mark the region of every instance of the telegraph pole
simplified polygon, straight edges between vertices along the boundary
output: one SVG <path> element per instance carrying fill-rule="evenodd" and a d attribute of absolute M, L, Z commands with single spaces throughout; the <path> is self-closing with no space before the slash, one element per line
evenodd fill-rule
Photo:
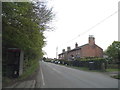
<path fill-rule="evenodd" d="M 58 56 L 58 45 L 56 48 L 56 60 Z"/>

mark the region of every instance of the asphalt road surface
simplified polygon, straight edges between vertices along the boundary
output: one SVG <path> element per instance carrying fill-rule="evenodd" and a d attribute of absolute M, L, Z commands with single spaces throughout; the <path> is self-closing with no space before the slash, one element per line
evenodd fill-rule
<path fill-rule="evenodd" d="M 37 78 L 36 88 L 118 88 L 118 80 L 116 79 L 114 79 L 107 75 L 102 73 L 96 72 L 90 72 L 74 69 L 59 65 L 51 63 L 45 62 L 40 62 L 40 70 L 38 75 Z"/>

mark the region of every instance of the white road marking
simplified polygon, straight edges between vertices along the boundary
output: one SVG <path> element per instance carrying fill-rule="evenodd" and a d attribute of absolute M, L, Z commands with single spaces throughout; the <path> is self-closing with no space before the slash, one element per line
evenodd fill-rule
<path fill-rule="evenodd" d="M 43 87 L 45 84 L 43 73 L 42 68 L 40 68 L 41 72 L 42 79 Z"/>

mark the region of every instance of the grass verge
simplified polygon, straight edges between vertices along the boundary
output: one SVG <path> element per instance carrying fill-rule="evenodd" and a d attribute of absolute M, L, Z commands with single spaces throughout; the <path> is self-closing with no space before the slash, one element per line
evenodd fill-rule
<path fill-rule="evenodd" d="M 105 72 L 120 72 L 120 69 L 110 68 L 105 70 L 107 71 Z M 115 75 L 111 75 L 111 77 L 116 79 L 120 79 L 120 77 L 119 73 Z"/>
<path fill-rule="evenodd" d="M 36 69 L 39 67 L 39 63 L 38 60 L 35 60 L 31 61 L 30 65 L 31 64 L 29 68 L 27 68 L 27 70 L 17 79 L 21 80 L 26 78 L 30 76 L 35 73 Z"/>
<path fill-rule="evenodd" d="M 120 71 L 120 69 L 114 68 L 109 68 L 104 71 L 100 70 L 91 70 L 87 67 L 80 67 L 67 65 L 60 64 L 58 65 L 62 65 L 68 67 L 77 69 L 86 71 L 99 72 L 109 72 Z"/>
<path fill-rule="evenodd" d="M 61 65 L 72 68 L 85 71 L 96 72 L 104 72 L 106 71 L 98 70 L 91 70 L 87 67 L 80 67 L 67 65 L 59 64 Z"/>
<path fill-rule="evenodd" d="M 26 79 L 35 74 L 35 73 L 39 66 L 39 61 L 37 60 L 31 60 L 30 65 L 22 75 L 17 78 L 12 78 L 4 77 L 3 75 L 2 79 L 3 87 L 5 87 L 13 84 L 18 81 L 20 81 Z"/>
<path fill-rule="evenodd" d="M 110 68 L 109 68 L 105 70 L 107 71 L 105 72 L 109 72 L 120 71 L 120 69 Z"/>

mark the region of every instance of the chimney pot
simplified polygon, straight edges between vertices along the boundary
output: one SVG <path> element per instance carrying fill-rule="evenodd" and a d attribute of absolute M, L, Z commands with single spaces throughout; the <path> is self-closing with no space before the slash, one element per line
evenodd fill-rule
<path fill-rule="evenodd" d="M 78 46 L 77 42 L 75 45 L 75 48 L 79 47 Z"/>
<path fill-rule="evenodd" d="M 62 52 L 65 53 L 65 49 L 63 49 Z"/>
<path fill-rule="evenodd" d="M 89 45 L 94 45 L 95 43 L 95 39 L 93 35 L 89 35 Z"/>
<path fill-rule="evenodd" d="M 67 51 L 70 51 L 71 49 L 71 47 L 67 47 Z"/>

